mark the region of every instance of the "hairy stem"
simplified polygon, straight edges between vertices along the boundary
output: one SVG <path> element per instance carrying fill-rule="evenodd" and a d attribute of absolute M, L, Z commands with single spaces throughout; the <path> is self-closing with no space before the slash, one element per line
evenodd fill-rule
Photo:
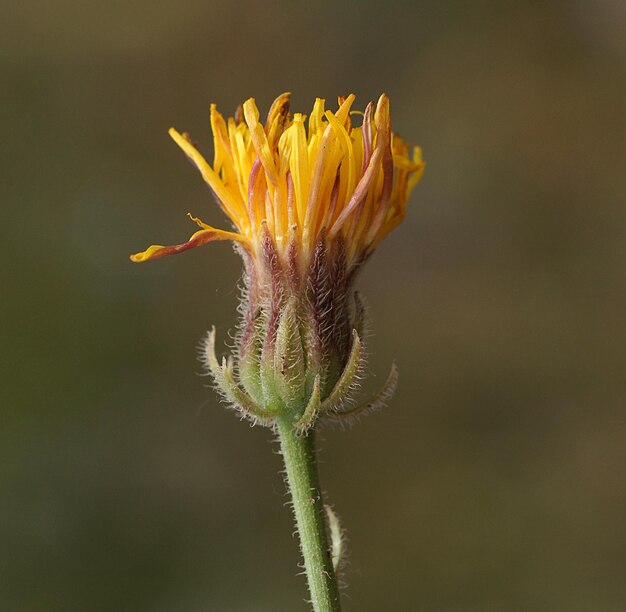
<path fill-rule="evenodd" d="M 293 505 L 297 529 L 299 536 L 312 606 L 315 612 L 341 612 L 339 596 L 326 527 L 325 515 L 316 462 L 314 438 L 314 431 L 310 430 L 306 435 L 298 435 L 294 426 L 287 418 L 279 421 L 277 429 L 287 476 L 287 482 Z"/>

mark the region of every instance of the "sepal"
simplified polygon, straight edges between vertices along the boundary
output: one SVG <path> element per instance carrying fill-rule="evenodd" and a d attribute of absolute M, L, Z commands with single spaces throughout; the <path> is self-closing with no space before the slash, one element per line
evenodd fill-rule
<path fill-rule="evenodd" d="M 297 309 L 297 301 L 295 297 L 290 297 L 281 313 L 277 331 L 274 351 L 272 372 L 276 391 L 281 401 L 286 407 L 303 405 L 304 397 L 306 381 L 306 367 Z"/>
<path fill-rule="evenodd" d="M 353 332 L 353 339 L 350 354 L 342 373 L 333 388 L 331 392 L 322 404 L 320 412 L 324 413 L 335 410 L 344 404 L 350 393 L 357 386 L 360 373 L 364 366 L 364 360 L 362 347 L 362 343 L 355 329 Z"/>
<path fill-rule="evenodd" d="M 223 357 L 221 365 L 218 361 L 215 352 L 215 326 L 208 332 L 204 348 L 204 361 L 212 377 L 217 388 L 228 402 L 246 418 L 253 422 L 268 426 L 272 425 L 275 413 L 256 404 L 252 399 L 239 385 L 234 376 L 234 364 L 232 358 Z"/>
<path fill-rule="evenodd" d="M 320 377 L 319 374 L 315 378 L 312 393 L 301 417 L 295 422 L 294 427 L 299 435 L 305 435 L 314 426 L 320 411 L 321 405 Z"/>
<path fill-rule="evenodd" d="M 367 401 L 347 410 L 335 410 L 328 413 L 329 418 L 343 422 L 349 421 L 357 417 L 376 411 L 385 407 L 395 392 L 398 383 L 399 373 L 396 365 L 394 361 L 386 381 L 381 389 Z"/>

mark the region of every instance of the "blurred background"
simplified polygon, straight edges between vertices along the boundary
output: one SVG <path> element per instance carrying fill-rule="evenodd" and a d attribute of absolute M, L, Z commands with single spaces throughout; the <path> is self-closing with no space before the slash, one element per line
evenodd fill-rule
<path fill-rule="evenodd" d="M 209 102 L 227 113 L 253 95 L 264 113 L 277 93 L 293 91 L 292 109 L 308 112 L 316 95 L 334 105 L 337 94 L 357 93 L 357 109 L 384 91 L 391 96 L 394 129 L 423 147 L 428 168 L 410 203 L 407 220 L 381 247 L 359 280 L 371 321 L 371 390 L 378 386 L 396 358 L 402 377 L 392 406 L 347 431 L 324 429 L 321 455 L 323 484 L 349 532 L 350 561 L 345 573 L 347 612 L 614 611 L 626 609 L 625 377 L 626 111 L 626 3 L 608 0 L 548 1 L 265 2 L 213 0 L 177 2 L 5 1 L 0 53 L 2 211 L 2 389 L 0 441 L 0 609 L 9 611 L 254 612 L 305 612 L 305 584 L 296 567 L 299 558 L 274 443 L 268 430 L 248 428 L 220 405 L 195 359 L 198 341 L 213 323 L 224 338 L 235 323 L 240 261 L 225 242 L 137 267 L 127 256 L 151 243 L 180 243 L 192 232 L 187 210 L 222 228 L 226 225 L 203 183 L 165 133 L 169 126 L 189 131 L 210 156 Z"/>

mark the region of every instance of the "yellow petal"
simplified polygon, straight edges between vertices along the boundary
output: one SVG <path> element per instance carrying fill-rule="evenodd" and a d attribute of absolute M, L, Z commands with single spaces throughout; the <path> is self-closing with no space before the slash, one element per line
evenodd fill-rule
<path fill-rule="evenodd" d="M 303 122 L 303 118 L 301 114 L 295 114 L 293 126 L 290 129 L 292 135 L 290 163 L 291 176 L 293 181 L 297 218 L 301 225 L 304 221 L 306 204 L 309 191 L 309 162 L 305 129 Z"/>
<path fill-rule="evenodd" d="M 266 120 L 265 127 L 270 148 L 274 148 L 280 136 L 284 130 L 286 121 L 289 113 L 290 100 L 291 92 L 285 92 L 276 98 L 272 104 Z"/>
<path fill-rule="evenodd" d="M 329 121 L 339 138 L 339 140 L 347 162 L 348 171 L 347 184 L 347 193 L 350 197 L 354 191 L 356 180 L 356 175 L 355 158 L 352 141 L 342 122 L 330 111 L 326 111 L 325 116 Z"/>
<path fill-rule="evenodd" d="M 329 233 L 329 237 L 334 238 L 349 218 L 367 196 L 370 189 L 381 167 L 381 161 L 386 149 L 390 148 L 390 141 L 389 102 L 387 97 L 383 94 L 379 99 L 375 114 L 376 136 L 376 142 L 373 153 L 369 161 L 368 166 L 356 187 L 349 201 L 345 206 L 331 227 Z"/>
<path fill-rule="evenodd" d="M 153 245 L 144 251 L 130 256 L 131 261 L 136 262 L 141 262 L 161 257 L 180 253 L 204 244 L 214 241 L 232 240 L 247 245 L 247 241 L 244 237 L 237 233 L 216 229 L 204 224 L 197 219 L 192 217 L 193 220 L 205 229 L 195 232 L 187 242 L 180 244 L 168 246 L 158 245 Z"/>
<path fill-rule="evenodd" d="M 247 220 L 242 213 L 243 206 L 226 187 L 220 177 L 188 139 L 173 128 L 170 128 L 169 134 L 176 143 L 181 148 L 196 167 L 200 171 L 205 182 L 211 187 L 224 211 L 238 227 Z"/>
<path fill-rule="evenodd" d="M 422 159 L 422 153 L 420 147 L 414 147 L 413 154 L 413 158 L 414 168 L 412 169 L 413 173 L 408 181 L 407 190 L 407 197 L 415 186 L 420 180 L 422 176 L 424 170 L 425 164 Z"/>
<path fill-rule="evenodd" d="M 317 97 L 309 119 L 309 129 L 308 140 L 310 141 L 316 133 L 323 131 L 322 118 L 324 114 L 325 100 Z"/>
<path fill-rule="evenodd" d="M 259 112 L 256 106 L 254 98 L 250 98 L 243 105 L 245 119 L 250 131 L 250 136 L 256 153 L 260 158 L 269 181 L 275 186 L 278 181 L 277 171 L 272 153 L 264 130 L 258 120 L 259 116 Z"/>

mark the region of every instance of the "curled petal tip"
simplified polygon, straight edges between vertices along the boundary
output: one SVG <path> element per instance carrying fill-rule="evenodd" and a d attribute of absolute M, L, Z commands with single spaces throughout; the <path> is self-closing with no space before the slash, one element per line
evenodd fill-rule
<path fill-rule="evenodd" d="M 202 224 L 205 229 L 195 232 L 187 242 L 169 246 L 157 245 L 153 245 L 144 251 L 130 256 L 131 261 L 136 262 L 141 262 L 166 256 L 180 253 L 213 241 L 231 240 L 246 245 L 247 243 L 245 239 L 242 235 L 232 232 L 216 229 L 206 225 Z M 199 220 L 192 219 L 200 224 Z"/>
<path fill-rule="evenodd" d="M 168 248 L 161 245 L 153 245 L 144 251 L 130 255 L 130 261 L 137 263 L 160 257 L 168 253 L 158 253 L 162 250 L 166 250 Z"/>

